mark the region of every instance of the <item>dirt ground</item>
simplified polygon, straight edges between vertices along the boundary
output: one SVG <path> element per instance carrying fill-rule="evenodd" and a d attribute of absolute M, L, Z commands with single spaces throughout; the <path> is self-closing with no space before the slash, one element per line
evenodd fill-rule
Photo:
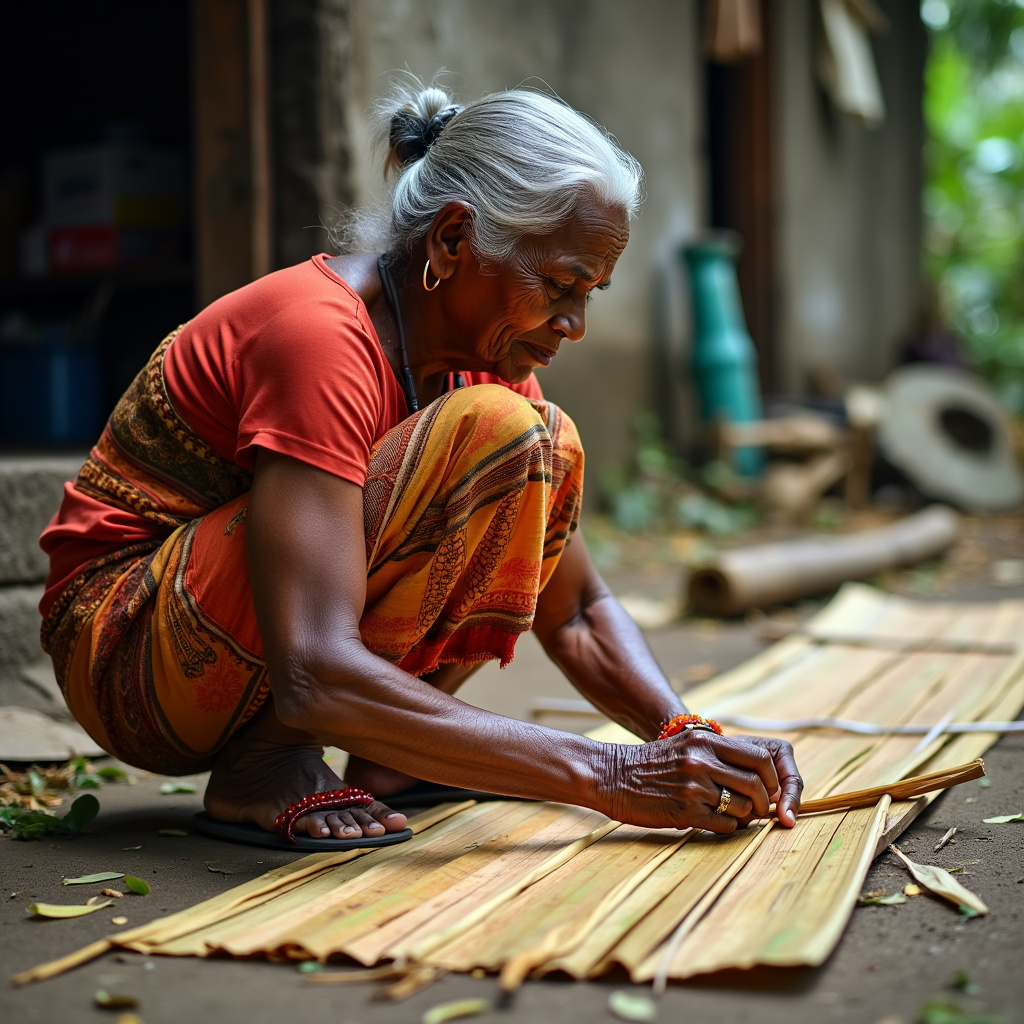
<path fill-rule="evenodd" d="M 900 905 L 858 907 L 835 954 L 819 969 L 760 970 L 719 975 L 672 986 L 658 1005 L 658 1021 L 744 1022 L 830 1021 L 906 1024 L 921 1020 L 921 1006 L 932 999 L 952 1003 L 966 1011 L 954 1021 L 1024 1020 L 1024 824 L 985 825 L 983 817 L 1024 811 L 1024 734 L 1005 737 L 986 757 L 991 785 L 966 784 L 942 796 L 904 833 L 900 846 L 917 861 L 964 869 L 959 877 L 991 906 L 989 916 L 964 921 L 951 906 L 925 895 Z M 159 836 L 161 828 L 191 829 L 191 815 L 201 807 L 202 777 L 196 779 L 198 794 L 161 796 L 157 778 L 137 773 L 136 785 L 108 784 L 96 792 L 103 807 L 90 835 L 71 840 L 0 841 L 0 961 L 9 974 L 65 954 L 117 930 L 109 916 L 123 913 L 132 926 L 178 911 L 293 859 L 293 854 L 226 844 L 193 834 L 186 837 Z M 139 1000 L 138 1017 L 147 1024 L 244 1020 L 252 1024 L 276 1024 L 295 1017 L 345 1024 L 379 1024 L 419 1021 L 426 1008 L 451 999 L 496 996 L 495 979 L 450 975 L 403 1003 L 375 1002 L 372 984 L 336 988 L 311 984 L 295 967 L 257 962 L 143 957 L 135 954 L 110 954 L 64 975 L 26 988 L 0 987 L 0 1021 L 115 1021 L 117 1015 L 93 1005 L 96 989 L 128 993 Z M 682 678 L 724 670 L 752 656 L 765 645 L 750 625 L 689 619 L 649 632 L 651 646 L 671 677 Z M 1020 524 L 1012 523 L 1001 530 L 985 527 L 989 550 L 972 534 L 952 565 L 894 575 L 885 582 L 895 590 L 944 598 L 981 599 L 1024 598 L 1024 586 L 993 588 L 984 567 L 995 557 L 1019 557 Z M 535 698 L 575 695 L 530 638 L 523 639 L 514 665 L 502 672 L 488 666 L 469 682 L 464 698 L 506 714 L 526 717 Z M 613 1019 L 606 1005 L 610 991 L 630 985 L 621 977 L 586 984 L 549 980 L 528 982 L 510 1007 L 475 1018 L 505 1021 L 593 1022 Z M 40 920 L 25 913 L 31 902 L 69 902 L 61 878 L 110 869 L 141 876 L 153 887 L 150 896 L 127 896 L 107 910 L 75 920 Z M 672 561 L 644 553 L 606 574 L 617 594 L 663 599 L 678 593 L 681 569 Z M 886 852 L 872 866 L 864 890 L 900 891 L 910 878 L 895 857 Z M 952 825 L 958 829 L 955 840 L 937 854 L 932 848 Z M 796 614 L 807 615 L 816 605 L 805 603 Z M 102 888 L 82 886 L 84 896 Z"/>

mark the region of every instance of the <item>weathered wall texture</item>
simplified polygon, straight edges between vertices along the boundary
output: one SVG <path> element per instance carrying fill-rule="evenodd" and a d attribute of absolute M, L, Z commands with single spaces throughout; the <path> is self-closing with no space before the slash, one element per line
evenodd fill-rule
<path fill-rule="evenodd" d="M 684 282 L 676 252 L 707 223 L 701 4 L 694 0 L 574 0 L 287 0 L 273 0 L 277 239 L 279 263 L 291 263 L 328 244 L 322 231 L 308 229 L 347 204 L 365 205 L 382 191 L 380 156 L 370 149 L 371 105 L 388 90 L 388 74 L 406 68 L 425 78 L 446 67 L 449 87 L 466 97 L 521 84 L 546 85 L 609 128 L 645 167 L 647 198 L 609 292 L 594 297 L 585 342 L 566 348 L 540 378 L 547 394 L 575 416 L 586 443 L 591 481 L 608 464 L 624 460 L 632 447 L 628 423 L 638 408 L 656 407 L 674 438 L 694 439 L 693 405 L 683 371 L 689 346 Z M 889 116 L 874 132 L 834 112 L 817 81 L 817 0 L 776 0 L 774 41 L 775 273 L 779 383 L 787 393 L 805 393 L 809 371 L 822 366 L 849 380 L 878 378 L 889 366 L 896 343 L 911 323 L 918 296 L 922 76 L 926 42 L 915 3 L 883 1 L 892 31 L 873 40 Z"/>
<path fill-rule="evenodd" d="M 777 183 L 776 272 L 779 302 L 780 377 L 787 392 L 803 393 L 808 373 L 820 366 L 848 380 L 876 379 L 889 369 L 901 336 L 911 328 L 920 296 L 919 262 L 923 71 L 927 42 L 916 3 L 892 0 L 880 4 L 891 23 L 890 31 L 872 40 L 888 114 L 882 127 L 873 131 L 835 112 L 818 86 L 814 62 L 817 25 L 815 0 L 786 0 L 775 5 L 778 21 L 775 81 Z"/>
<path fill-rule="evenodd" d="M 380 162 L 367 146 L 370 105 L 387 89 L 388 73 L 406 68 L 425 78 L 443 67 L 453 72 L 448 84 L 465 97 L 523 84 L 546 84 L 568 102 L 608 127 L 646 168 L 648 196 L 641 216 L 633 225 L 630 244 L 616 269 L 612 289 L 593 298 L 585 341 L 576 346 L 564 346 L 555 362 L 539 376 L 546 393 L 575 418 L 587 445 L 590 480 L 602 465 L 624 459 L 630 450 L 629 421 L 637 409 L 652 403 L 656 362 L 651 338 L 656 329 L 654 285 L 675 248 L 701 223 L 700 72 L 697 4 L 675 0 L 636 0 L 626 8 L 617 0 L 578 0 L 572 3 L 536 0 L 353 0 L 354 66 L 349 110 L 355 149 L 355 199 L 361 204 L 381 189 Z"/>

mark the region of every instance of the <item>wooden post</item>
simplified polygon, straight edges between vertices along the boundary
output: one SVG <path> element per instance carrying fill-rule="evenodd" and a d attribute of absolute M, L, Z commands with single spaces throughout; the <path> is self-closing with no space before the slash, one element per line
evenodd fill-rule
<path fill-rule="evenodd" d="M 192 0 L 193 31 L 196 259 L 197 301 L 200 306 L 270 270 L 270 184 L 266 73 L 266 0 Z"/>

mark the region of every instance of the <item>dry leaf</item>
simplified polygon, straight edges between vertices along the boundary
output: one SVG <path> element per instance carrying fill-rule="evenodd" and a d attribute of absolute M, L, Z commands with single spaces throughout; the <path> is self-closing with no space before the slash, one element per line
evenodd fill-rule
<path fill-rule="evenodd" d="M 916 884 L 912 883 L 908 883 L 904 888 L 903 892 L 906 896 L 913 897 L 921 895 L 924 890 Z"/>
<path fill-rule="evenodd" d="M 634 1022 L 647 1022 L 655 1020 L 657 1013 L 657 1006 L 653 999 L 648 995 L 621 990 L 615 990 L 609 995 L 608 1004 L 609 1011 L 615 1016 L 622 1020 Z"/>
<path fill-rule="evenodd" d="M 907 897 L 902 893 L 893 893 L 893 894 L 874 896 L 861 896 L 858 900 L 858 905 L 865 906 L 882 906 L 899 905 L 907 902 Z"/>
<path fill-rule="evenodd" d="M 42 903 L 33 903 L 27 907 L 27 911 L 42 917 L 53 918 L 71 918 L 83 916 L 96 911 L 112 904 L 113 900 L 108 900 L 92 905 L 57 905 Z"/>
<path fill-rule="evenodd" d="M 124 994 L 111 994 L 102 989 L 98 989 L 94 994 L 94 1000 L 96 1005 L 107 1009 L 132 1009 L 138 1007 L 138 999 L 132 996 Z"/>
<path fill-rule="evenodd" d="M 125 877 L 123 872 L 107 872 L 100 872 L 74 878 L 67 878 L 63 879 L 63 885 L 89 884 L 115 880 Z"/>
<path fill-rule="evenodd" d="M 124 893 L 118 890 L 106 888 L 102 890 L 102 895 L 108 896 L 114 898 L 123 898 Z"/>
<path fill-rule="evenodd" d="M 466 999 L 444 1003 L 433 1007 L 425 1012 L 422 1018 L 422 1024 L 443 1024 L 448 1021 L 480 1014 L 490 1009 L 490 1002 L 485 999 Z"/>
<path fill-rule="evenodd" d="M 128 923 L 128 918 L 122 915 L 111 918 L 111 923 L 118 926 L 122 926 Z"/>
<path fill-rule="evenodd" d="M 159 830 L 157 834 L 161 836 L 176 837 L 186 837 L 190 834 L 185 830 L 177 828 L 163 828 Z"/>
<path fill-rule="evenodd" d="M 933 893 L 947 899 L 958 907 L 965 907 L 978 916 L 988 913 L 988 907 L 978 896 L 963 886 L 946 870 L 937 866 L 917 864 L 909 859 L 894 845 L 890 845 L 889 849 L 902 860 L 916 881 Z"/>
<path fill-rule="evenodd" d="M 169 781 L 161 784 L 159 791 L 161 795 L 186 794 L 193 794 L 197 792 L 196 788 L 193 784 L 185 782 L 177 782 Z"/>

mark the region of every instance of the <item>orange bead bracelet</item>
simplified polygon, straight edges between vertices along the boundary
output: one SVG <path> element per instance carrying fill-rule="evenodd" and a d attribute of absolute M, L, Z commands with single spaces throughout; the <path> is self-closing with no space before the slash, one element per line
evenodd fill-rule
<path fill-rule="evenodd" d="M 722 730 L 718 723 L 713 720 L 694 714 L 682 714 L 674 717 L 663 724 L 657 738 L 664 739 L 684 731 L 697 729 L 711 731 L 721 736 Z"/>

